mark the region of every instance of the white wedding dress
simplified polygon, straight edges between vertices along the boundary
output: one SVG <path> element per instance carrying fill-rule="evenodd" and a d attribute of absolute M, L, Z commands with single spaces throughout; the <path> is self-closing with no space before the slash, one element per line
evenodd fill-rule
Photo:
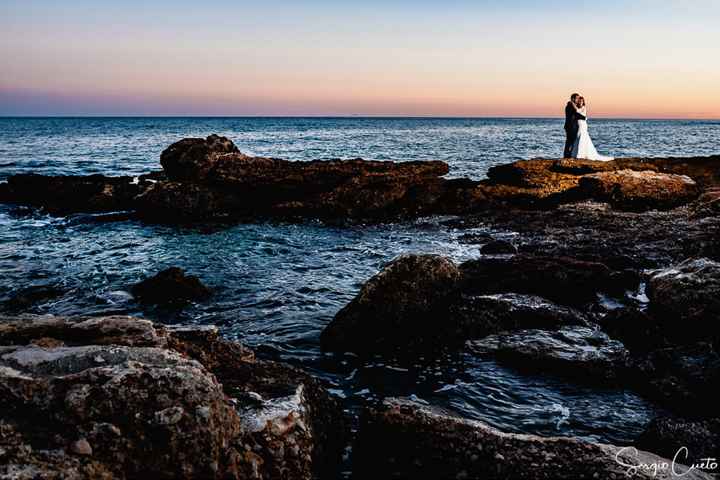
<path fill-rule="evenodd" d="M 587 120 L 578 120 L 578 133 L 572 152 L 571 157 L 573 158 L 602 161 L 608 161 L 613 160 L 613 157 L 605 156 L 598 153 L 589 135 Z M 587 112 L 586 108 L 582 108 L 577 111 L 587 117 Z"/>

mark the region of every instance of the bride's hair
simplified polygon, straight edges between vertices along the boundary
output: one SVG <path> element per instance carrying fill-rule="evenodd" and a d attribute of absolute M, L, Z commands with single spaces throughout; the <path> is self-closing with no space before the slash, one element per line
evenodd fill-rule
<path fill-rule="evenodd" d="M 582 96 L 581 95 L 578 99 L 578 103 L 580 107 L 584 107 L 586 103 L 584 97 Z"/>

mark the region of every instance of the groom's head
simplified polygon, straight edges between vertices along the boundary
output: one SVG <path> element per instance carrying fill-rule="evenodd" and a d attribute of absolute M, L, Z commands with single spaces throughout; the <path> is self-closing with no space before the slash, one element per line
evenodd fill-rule
<path fill-rule="evenodd" d="M 577 100 L 580 95 L 581 94 L 575 93 L 573 93 L 570 98 L 570 101 L 574 103 L 576 103 Z"/>

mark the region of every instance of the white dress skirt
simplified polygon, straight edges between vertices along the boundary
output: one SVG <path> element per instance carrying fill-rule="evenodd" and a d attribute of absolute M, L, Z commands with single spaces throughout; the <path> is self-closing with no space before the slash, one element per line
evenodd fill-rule
<path fill-rule="evenodd" d="M 602 161 L 608 161 L 613 160 L 613 157 L 605 156 L 598 153 L 593 143 L 589 134 L 587 120 L 579 120 L 578 131 L 577 137 L 574 144 L 571 156 L 573 158 Z M 586 115 L 586 111 L 582 108 L 579 112 Z"/>

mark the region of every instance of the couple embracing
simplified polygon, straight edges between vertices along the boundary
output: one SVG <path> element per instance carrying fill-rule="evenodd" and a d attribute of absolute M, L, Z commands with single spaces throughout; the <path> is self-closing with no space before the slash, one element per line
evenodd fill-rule
<path fill-rule="evenodd" d="M 593 160 L 606 161 L 613 160 L 613 158 L 599 154 L 593 144 L 588 131 L 587 116 L 587 109 L 584 97 L 577 93 L 573 93 L 565 108 L 565 121 L 566 141 L 564 151 L 564 158 L 575 158 Z"/>

